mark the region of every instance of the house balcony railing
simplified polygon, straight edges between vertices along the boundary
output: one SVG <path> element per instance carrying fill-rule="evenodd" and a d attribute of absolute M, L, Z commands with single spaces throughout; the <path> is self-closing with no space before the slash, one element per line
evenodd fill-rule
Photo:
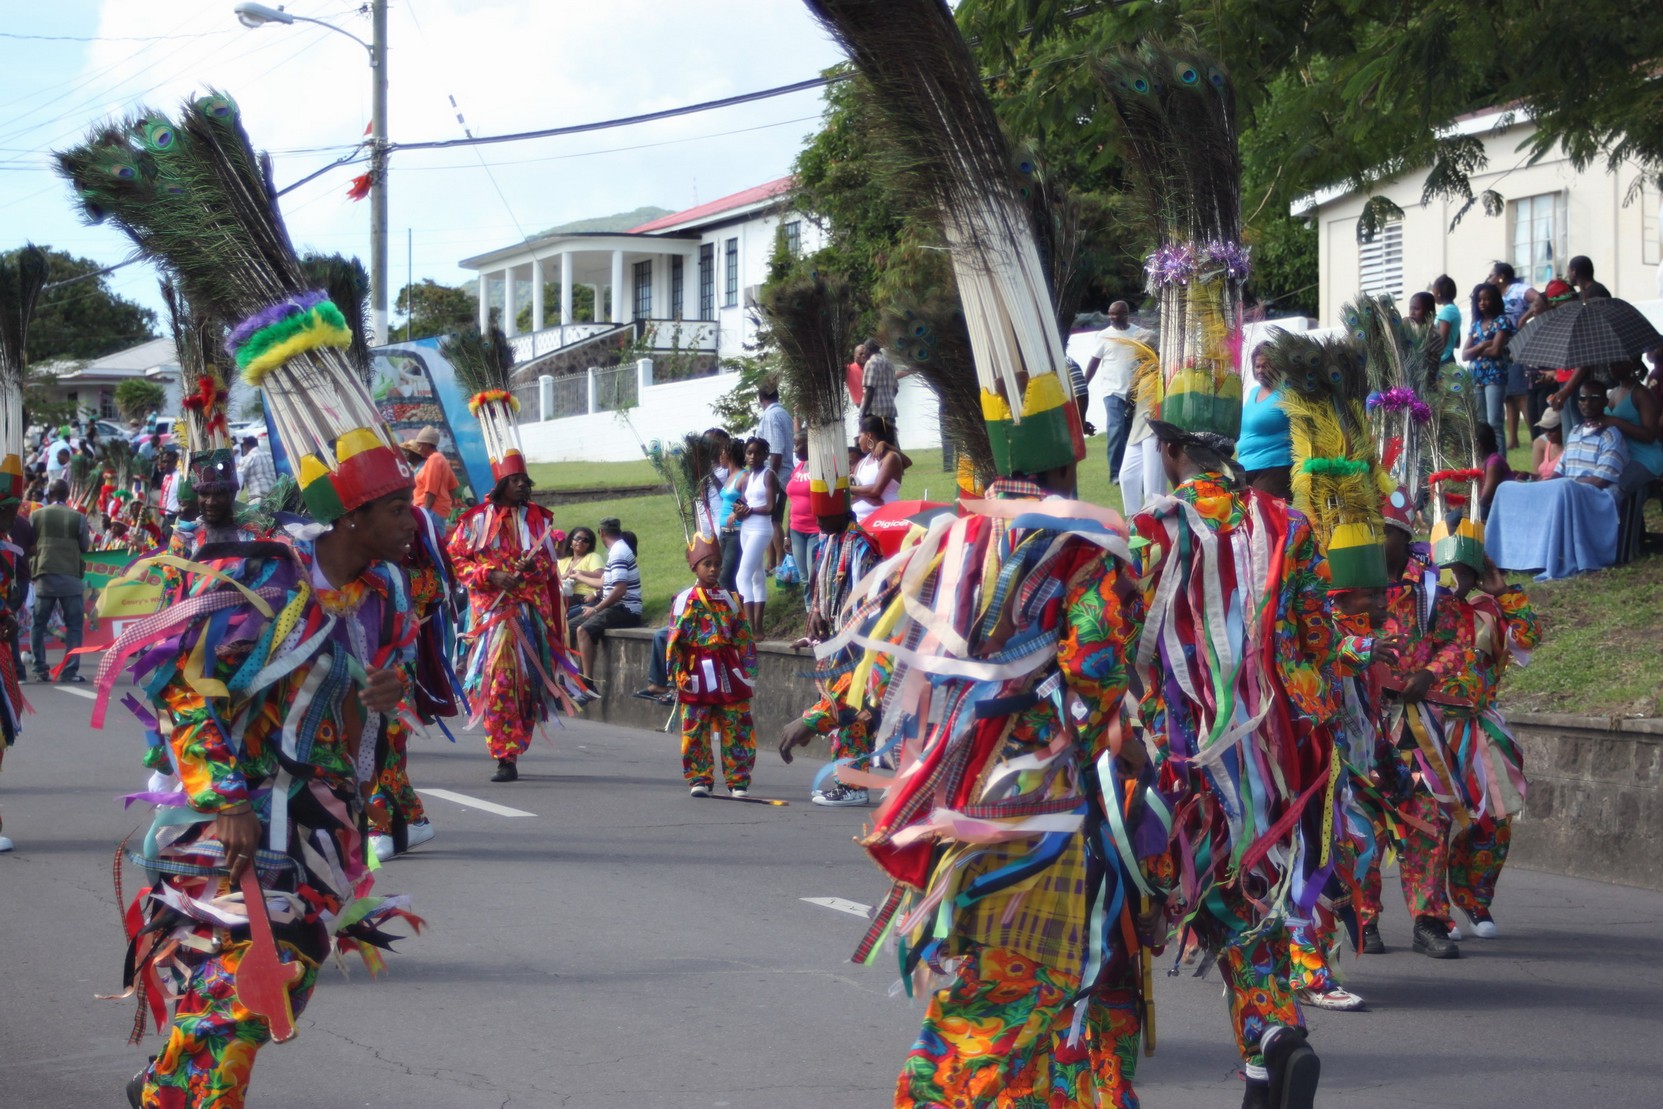
<path fill-rule="evenodd" d="M 513 336 L 509 340 L 516 364 L 527 362 L 618 329 L 621 325 L 608 322 L 587 322 L 550 327 L 537 331 Z"/>

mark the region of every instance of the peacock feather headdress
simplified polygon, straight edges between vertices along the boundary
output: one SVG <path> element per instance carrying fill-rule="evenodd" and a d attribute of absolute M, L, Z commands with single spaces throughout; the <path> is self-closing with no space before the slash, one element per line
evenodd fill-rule
<path fill-rule="evenodd" d="M 1274 328 L 1265 350 L 1270 378 L 1277 383 L 1279 401 L 1290 421 L 1293 462 L 1291 480 L 1294 505 L 1308 518 L 1319 541 L 1325 546 L 1333 589 L 1369 589 L 1387 586 L 1382 498 L 1394 486 L 1389 475 L 1380 467 L 1365 407 L 1368 382 L 1363 351 L 1344 339 L 1319 339 Z"/>
<path fill-rule="evenodd" d="M 224 326 L 193 311 L 171 282 L 162 282 L 161 291 L 167 310 L 181 373 L 184 444 L 180 465 L 184 479 L 180 493 L 181 500 L 193 499 L 198 492 L 237 487 L 235 452 L 229 429 L 227 414 L 234 363 L 224 355 Z"/>
<path fill-rule="evenodd" d="M 301 266 L 311 286 L 321 290 L 340 311 L 351 341 L 347 349 L 348 358 L 357 369 L 367 389 L 371 384 L 372 359 L 368 338 L 370 283 L 368 272 L 358 258 L 335 254 L 328 255 L 309 253 L 301 257 Z"/>
<path fill-rule="evenodd" d="M 1428 358 L 1428 331 L 1410 326 L 1399 314 L 1390 295 L 1363 296 L 1341 308 L 1341 321 L 1355 344 L 1366 353 L 1369 393 L 1366 401 L 1377 454 L 1401 490 L 1408 505 L 1419 505 L 1433 458 L 1434 406 L 1438 399 L 1435 357 Z"/>
<path fill-rule="evenodd" d="M 1428 476 L 1434 517 L 1431 534 L 1433 561 L 1441 567 L 1460 562 L 1482 573 L 1485 564 L 1484 525 L 1476 517 L 1478 493 L 1483 474 L 1483 460 L 1478 453 L 1477 430 L 1483 419 L 1480 408 L 1483 389 L 1466 367 L 1445 367 L 1438 388 L 1439 403 L 1434 405 L 1433 472 Z"/>
<path fill-rule="evenodd" d="M 27 339 L 36 304 L 48 278 L 48 261 L 44 252 L 32 245 L 27 245 L 13 254 L 0 259 L 0 505 L 21 500 L 25 487 L 23 460 L 25 429 L 23 407 L 23 380 L 27 364 Z"/>
<path fill-rule="evenodd" d="M 1149 42 L 1135 52 L 1124 52 L 1099 65 L 1099 78 L 1118 120 L 1120 145 L 1156 245 L 1145 264 L 1149 292 L 1159 301 L 1162 339 L 1159 352 L 1162 380 L 1159 420 L 1188 432 L 1204 432 L 1235 439 L 1241 427 L 1241 292 L 1249 272 L 1249 253 L 1240 241 L 1240 169 L 1233 85 L 1218 62 L 1200 53 Z"/>
<path fill-rule="evenodd" d="M 665 443 L 657 438 L 644 445 L 645 455 L 670 491 L 683 528 L 690 565 L 696 565 L 698 559 L 708 553 L 709 545 L 715 544 L 718 555 L 720 550 L 714 520 L 708 520 L 704 509 L 710 476 L 716 462 L 717 450 L 703 432 L 688 432 L 680 442 Z"/>
<path fill-rule="evenodd" d="M 267 158 L 255 152 L 232 98 L 212 91 L 183 105 L 175 120 L 148 110 L 133 118 L 96 127 L 80 145 L 57 154 L 59 170 L 74 186 L 79 206 L 90 222 L 112 222 L 171 277 L 181 298 L 196 313 L 230 325 L 225 349 L 245 381 L 261 392 L 296 472 L 307 506 L 317 520 L 329 522 L 359 506 L 410 485 L 411 470 L 347 354 L 353 335 L 340 309 L 306 277 L 278 211 Z"/>
<path fill-rule="evenodd" d="M 758 308 L 769 327 L 780 358 L 781 375 L 793 395 L 795 412 L 807 432 L 811 510 L 817 516 L 834 516 L 849 512 L 849 469 L 846 425 L 845 358 L 854 344 L 857 311 L 853 291 L 842 276 L 817 273 L 805 262 L 771 280 L 759 291 Z"/>
<path fill-rule="evenodd" d="M 1031 165 L 1014 157 L 982 84 L 980 73 L 947 5 L 940 0 L 804 0 L 835 36 L 875 93 L 875 104 L 914 166 L 915 178 L 927 192 L 948 247 L 980 391 L 980 401 L 997 471 L 1008 474 L 1042 472 L 1085 457 L 1082 428 L 1065 367 L 1065 353 L 1031 202 Z"/>
<path fill-rule="evenodd" d="M 512 392 L 513 353 L 508 338 L 498 329 L 493 328 L 487 333 L 472 326 L 449 337 L 441 345 L 441 352 L 454 368 L 458 381 L 469 395 L 468 408 L 480 423 L 494 480 L 499 482 L 513 473 L 527 474 L 518 431 L 519 402 Z"/>

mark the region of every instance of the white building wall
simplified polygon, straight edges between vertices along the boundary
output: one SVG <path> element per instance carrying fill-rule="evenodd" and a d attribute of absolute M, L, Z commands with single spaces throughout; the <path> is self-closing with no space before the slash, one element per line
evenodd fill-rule
<path fill-rule="evenodd" d="M 1596 277 L 1618 297 L 1637 302 L 1663 296 L 1663 267 L 1646 262 L 1646 202 L 1621 203 L 1639 171 L 1628 166 L 1611 173 L 1602 162 L 1578 173 L 1559 149 L 1532 166 L 1521 146 L 1533 132 L 1529 123 L 1482 135 L 1488 159 L 1487 169 L 1471 176 L 1475 195 L 1492 188 L 1508 202 L 1544 194 L 1563 193 L 1566 201 L 1559 270 L 1572 255 L 1585 254 L 1594 262 Z M 1476 202 L 1452 231 L 1449 225 L 1460 205 L 1439 199 L 1422 206 L 1423 168 L 1375 188 L 1375 193 L 1389 198 L 1404 210 L 1403 269 L 1404 295 L 1428 288 L 1432 279 L 1445 272 L 1455 281 L 1464 318 L 1472 288 L 1485 279 L 1495 259 L 1512 260 L 1512 221 L 1506 206 L 1498 216 L 1488 216 Z M 1355 192 L 1321 205 L 1314 212 L 1319 238 L 1320 321 L 1327 325 L 1337 324 L 1339 308 L 1358 293 L 1360 250 L 1355 231 L 1366 197 Z M 1651 256 L 1659 256 L 1659 245 L 1653 242 Z"/>

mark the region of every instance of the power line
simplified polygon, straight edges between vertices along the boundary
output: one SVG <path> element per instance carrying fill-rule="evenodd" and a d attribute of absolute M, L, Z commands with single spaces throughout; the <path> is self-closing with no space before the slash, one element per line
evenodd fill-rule
<path fill-rule="evenodd" d="M 99 42 L 153 42 L 180 39 L 191 39 L 238 33 L 240 28 L 228 28 L 223 30 L 185 34 L 174 34 L 147 36 L 85 36 L 43 35 L 9 32 L 0 32 L 0 38 L 18 40 L 41 41 L 78 42 L 88 43 Z"/>

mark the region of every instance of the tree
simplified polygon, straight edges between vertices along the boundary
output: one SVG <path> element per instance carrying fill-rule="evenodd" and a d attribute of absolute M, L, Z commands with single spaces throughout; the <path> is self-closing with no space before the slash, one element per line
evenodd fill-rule
<path fill-rule="evenodd" d="M 118 383 L 114 393 L 114 399 L 118 412 L 127 419 L 141 419 L 150 413 L 160 411 L 166 399 L 165 390 L 160 385 L 142 378 L 131 378 Z"/>
<path fill-rule="evenodd" d="M 592 322 L 596 318 L 594 309 L 595 287 L 584 284 L 575 284 L 573 291 L 573 322 Z M 558 323 L 561 288 L 559 282 L 547 282 L 544 286 L 545 326 L 552 326 L 551 322 Z M 527 333 L 533 330 L 532 305 L 526 304 L 517 309 L 516 326 L 520 333 Z"/>
<path fill-rule="evenodd" d="M 28 357 L 32 365 L 55 360 L 82 361 L 95 359 L 155 338 L 156 313 L 111 291 L 104 276 L 91 277 L 103 268 L 99 263 L 47 247 L 42 248 L 48 259 L 49 281 L 39 300 L 30 330 Z M 15 257 L 16 251 L 7 252 L 8 262 Z"/>
<path fill-rule="evenodd" d="M 406 285 L 396 296 L 395 311 L 405 316 L 405 322 L 394 328 L 394 333 L 405 332 L 412 339 L 448 335 L 478 323 L 478 299 L 475 292 L 466 287 L 449 287 L 428 278 L 417 284 Z"/>

